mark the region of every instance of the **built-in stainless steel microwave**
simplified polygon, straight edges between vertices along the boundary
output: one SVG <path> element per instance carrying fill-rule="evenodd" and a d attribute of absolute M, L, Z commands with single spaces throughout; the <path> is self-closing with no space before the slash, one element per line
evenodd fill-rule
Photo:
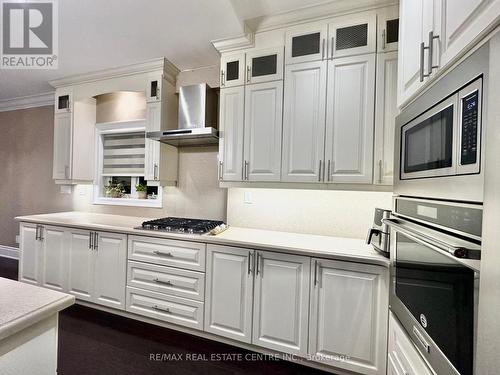
<path fill-rule="evenodd" d="M 418 97 L 415 101 L 402 110 L 396 121 L 395 172 L 395 193 L 399 195 L 473 202 L 482 202 L 484 180 L 482 170 L 483 154 L 482 149 L 485 124 L 485 109 L 488 78 L 489 45 L 486 44 L 441 78 L 429 89 Z"/>

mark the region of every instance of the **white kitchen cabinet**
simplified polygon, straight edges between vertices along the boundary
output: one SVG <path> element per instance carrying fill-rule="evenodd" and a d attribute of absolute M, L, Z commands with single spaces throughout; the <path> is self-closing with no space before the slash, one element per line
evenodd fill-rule
<path fill-rule="evenodd" d="M 220 88 L 225 88 L 239 86 L 244 85 L 245 81 L 245 52 L 238 52 L 236 53 L 232 53 L 224 54 L 221 58 L 220 83 Z"/>
<path fill-rule="evenodd" d="M 357 373 L 369 375 L 386 375 L 387 337 L 388 291 L 389 277 L 387 268 L 378 266 L 331 260 L 313 259 L 312 264 L 313 281 L 311 287 L 311 304 L 309 328 L 309 354 L 321 359 L 320 363 L 327 363 L 333 366 Z"/>
<path fill-rule="evenodd" d="M 41 284 L 40 263 L 42 260 L 41 256 L 42 244 L 39 238 L 40 229 L 40 225 L 28 223 L 21 223 L 20 228 L 20 242 L 19 247 L 20 251 L 19 266 L 19 281 L 36 285 Z"/>
<path fill-rule="evenodd" d="M 93 298 L 94 260 L 94 251 L 92 247 L 93 235 L 92 231 L 70 228 L 67 235 L 68 269 L 68 293 L 72 294 L 80 300 L 92 302 Z"/>
<path fill-rule="evenodd" d="M 56 114 L 61 113 L 67 113 L 73 111 L 73 91 L 71 87 L 63 87 L 65 88 L 60 88 L 56 90 L 55 97 L 55 101 L 54 106 Z"/>
<path fill-rule="evenodd" d="M 178 151 L 176 147 L 169 145 L 150 139 L 145 139 L 145 168 L 144 166 L 145 179 L 149 185 L 156 186 L 175 185 L 178 179 Z M 175 96 L 175 87 L 170 83 L 163 79 L 161 86 L 152 85 L 162 90 L 162 94 L 156 93 L 161 100 L 156 100 L 152 98 L 146 103 L 146 132 L 157 132 L 171 128 L 177 124 L 177 99 Z M 154 91 L 151 87 L 147 90 L 152 90 Z M 148 83 L 151 85 L 153 81 Z"/>
<path fill-rule="evenodd" d="M 40 233 L 42 246 L 41 253 L 41 286 L 63 292 L 66 291 L 67 283 L 67 269 L 66 265 L 67 255 L 67 251 L 65 237 L 65 228 L 48 226 L 44 226 Z"/>
<path fill-rule="evenodd" d="M 399 5 L 383 8 L 377 12 L 377 27 L 378 31 L 377 38 L 377 52 L 389 52 L 398 50 L 399 32 Z"/>
<path fill-rule="evenodd" d="M 288 64 L 302 63 L 306 62 L 323 60 L 327 58 L 327 53 L 326 48 L 328 33 L 328 24 L 320 20 L 320 22 L 310 23 L 303 25 L 292 27 L 287 29 L 285 39 L 285 63 Z"/>
<path fill-rule="evenodd" d="M 125 295 L 126 273 L 127 249 L 127 235 L 121 234 L 102 232 L 97 232 L 95 242 L 93 280 L 93 302 L 114 308 L 125 309 Z"/>
<path fill-rule="evenodd" d="M 69 180 L 71 175 L 72 157 L 71 158 L 73 122 L 72 119 L 73 115 L 70 111 L 66 113 L 55 114 L 54 121 L 54 138 L 53 161 L 53 179 L 58 180 Z"/>
<path fill-rule="evenodd" d="M 404 329 L 394 315 L 390 312 L 389 317 L 388 360 L 388 374 L 393 374 L 397 375 L 401 374 L 406 375 L 435 375 L 433 371 L 430 370 L 425 361 L 420 355 L 412 342 L 408 337 Z"/>
<path fill-rule="evenodd" d="M 500 0 L 441 0 L 443 3 L 443 13 L 444 15 L 440 42 L 441 41 L 443 52 L 441 58 L 441 64 L 444 65 L 453 60 L 460 55 L 462 51 L 472 44 L 483 35 L 488 32 L 498 19 L 500 12 Z"/>
<path fill-rule="evenodd" d="M 307 352 L 308 329 L 309 313 L 308 307 L 310 276 L 310 258 L 301 256 L 257 251 L 256 258 L 254 293 L 253 333 L 252 344 L 282 352 L 305 356 Z"/>
<path fill-rule="evenodd" d="M 252 50 L 246 53 L 246 78 L 245 85 L 279 80 L 283 80 L 283 47 L 278 47 L 276 48 L 272 48 Z"/>
<path fill-rule="evenodd" d="M 441 5 L 443 0 L 417 0 L 415 1 L 402 1 L 400 4 L 400 37 L 398 61 L 398 106 L 401 107 L 425 84 L 436 68 L 440 66 L 441 47 Z M 429 41 L 430 32 L 435 38 Z M 429 63 L 429 56 L 432 60 L 432 67 Z M 428 48 L 431 43 L 432 50 Z"/>
<path fill-rule="evenodd" d="M 64 184 L 89 183 L 93 182 L 95 165 L 94 163 L 95 137 L 96 105 L 95 99 L 90 98 L 88 99 L 75 101 L 72 105 L 72 111 L 56 111 L 54 118 L 53 173 L 53 178 L 57 183 Z"/>
<path fill-rule="evenodd" d="M 220 137 L 219 148 L 219 178 L 225 181 L 241 181 L 243 178 L 243 147 L 244 143 L 245 89 L 244 85 L 236 87 L 226 88 L 220 90 L 220 105 L 219 128 Z"/>
<path fill-rule="evenodd" d="M 119 309 L 125 309 L 126 262 L 127 252 L 127 236 L 123 234 L 117 234 L 76 229 L 70 228 L 67 232 L 67 242 L 66 246 L 68 254 L 68 293 L 75 295 L 77 299 Z"/>
<path fill-rule="evenodd" d="M 397 52 L 394 51 L 377 55 L 376 94 L 375 115 L 374 168 L 374 184 L 385 185 L 392 185 L 394 173 L 394 148 L 395 126 L 395 119 L 398 113 L 397 102 L 397 79 L 398 69 Z"/>
<path fill-rule="evenodd" d="M 328 42 L 327 55 L 329 59 L 376 52 L 376 40 L 377 16 L 375 11 L 369 11 L 367 12 L 361 12 L 333 18 L 328 26 Z"/>
<path fill-rule="evenodd" d="M 243 179 L 250 181 L 279 181 L 281 176 L 281 158 L 282 124 L 283 80 L 249 85 L 245 86 L 245 108 L 244 131 L 244 174 Z"/>
<path fill-rule="evenodd" d="M 317 182 L 321 180 L 321 170 L 324 160 L 325 114 L 327 65 L 327 61 L 316 61 L 290 65 L 285 66 L 284 101 L 282 159 L 282 181 L 291 182 Z"/>
<path fill-rule="evenodd" d="M 146 102 L 160 102 L 162 99 L 163 90 L 163 86 L 166 82 L 160 73 L 152 76 L 148 78 L 147 82 L 146 95 Z"/>
<path fill-rule="evenodd" d="M 322 166 L 326 170 L 325 177 L 325 182 L 343 183 L 372 183 L 373 153 L 375 74 L 375 60 L 376 54 L 372 54 L 352 56 L 331 60 L 328 64 L 328 75 L 326 129 L 326 163 Z"/>
<path fill-rule="evenodd" d="M 253 279 L 254 251 L 223 246 L 213 245 L 207 245 L 207 259 L 205 321 L 205 331 L 247 343 L 251 343 L 252 335 Z"/>

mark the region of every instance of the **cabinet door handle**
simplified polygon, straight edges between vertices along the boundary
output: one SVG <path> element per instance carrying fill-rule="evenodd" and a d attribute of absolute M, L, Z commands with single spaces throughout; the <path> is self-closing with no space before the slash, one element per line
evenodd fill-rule
<path fill-rule="evenodd" d="M 249 163 L 250 162 L 246 161 L 244 163 L 244 180 L 249 180 Z"/>
<path fill-rule="evenodd" d="M 37 241 L 39 238 L 39 225 L 36 225 L 35 230 L 35 240 Z"/>
<path fill-rule="evenodd" d="M 435 38 L 436 39 L 440 39 L 438 35 L 434 35 L 433 31 L 429 31 L 429 42 L 428 51 L 429 49 L 428 56 L 428 71 L 427 76 L 429 76 L 432 74 L 432 70 L 439 67 L 438 65 L 433 65 L 433 61 L 434 47 L 433 47 Z"/>
<path fill-rule="evenodd" d="M 151 307 L 155 310 L 160 311 L 165 313 L 170 314 L 171 312 L 169 308 L 162 307 L 157 305 L 154 305 Z"/>
<path fill-rule="evenodd" d="M 247 77 L 246 81 L 248 84 L 251 80 L 251 69 L 250 65 L 247 65 Z"/>
<path fill-rule="evenodd" d="M 218 176 L 218 178 L 221 182 L 223 179 L 223 161 L 219 161 Z"/>
<path fill-rule="evenodd" d="M 225 86 L 225 74 L 224 70 L 221 70 L 221 86 Z"/>
<path fill-rule="evenodd" d="M 174 256 L 169 252 L 165 253 L 167 252 L 163 252 L 156 250 L 152 252 L 154 253 L 153 254 L 161 256 L 170 257 Z"/>
<path fill-rule="evenodd" d="M 158 173 L 157 175 L 158 169 L 158 164 L 156 163 L 154 163 L 153 168 L 154 180 L 157 180 L 158 178 Z"/>
<path fill-rule="evenodd" d="M 324 60 L 325 56 L 325 44 L 326 42 L 324 38 L 322 41 L 322 60 Z"/>
<path fill-rule="evenodd" d="M 261 269 L 260 271 L 260 260 L 261 256 L 260 252 L 256 252 L 256 275 L 257 275 L 261 274 L 262 277 Z"/>
<path fill-rule="evenodd" d="M 420 45 L 420 82 L 423 82 L 425 78 L 429 76 L 429 74 L 425 74 L 424 71 L 424 63 L 425 59 L 424 56 L 425 50 L 428 50 L 429 48 L 430 47 L 425 47 L 425 43 L 423 41 Z"/>
<path fill-rule="evenodd" d="M 41 224 L 39 227 L 39 240 L 42 241 L 44 240 L 43 233 L 44 228 Z"/>
<path fill-rule="evenodd" d="M 89 235 L 89 249 L 93 250 L 93 232 L 90 232 Z"/>
<path fill-rule="evenodd" d="M 314 286 L 318 285 L 317 284 L 317 275 L 318 261 L 316 260 L 314 260 Z"/>
<path fill-rule="evenodd" d="M 318 182 L 321 182 L 322 178 L 321 172 L 322 170 L 322 160 L 319 160 L 319 165 L 318 178 Z"/>
<path fill-rule="evenodd" d="M 331 50 L 330 52 L 331 58 L 333 61 L 334 55 L 334 37 L 331 37 Z"/>
<path fill-rule="evenodd" d="M 385 50 L 386 48 L 386 30 L 385 28 L 382 32 L 382 50 Z"/>
<path fill-rule="evenodd" d="M 96 232 L 94 232 L 94 250 L 98 251 L 98 233 Z"/>
<path fill-rule="evenodd" d="M 253 255 L 251 251 L 249 251 L 248 256 L 248 266 L 247 270 L 248 274 L 251 274 L 252 270 L 252 266 L 251 266 L 253 258 Z"/>

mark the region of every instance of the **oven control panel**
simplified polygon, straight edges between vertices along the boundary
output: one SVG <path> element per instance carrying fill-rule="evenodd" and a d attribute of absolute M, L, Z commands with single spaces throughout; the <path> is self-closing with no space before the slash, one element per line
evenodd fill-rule
<path fill-rule="evenodd" d="M 463 165 L 475 164 L 477 162 L 478 138 L 478 125 L 479 91 L 475 89 L 475 91 L 466 96 L 461 98 L 462 115 L 461 144 L 461 155 L 460 164 Z"/>

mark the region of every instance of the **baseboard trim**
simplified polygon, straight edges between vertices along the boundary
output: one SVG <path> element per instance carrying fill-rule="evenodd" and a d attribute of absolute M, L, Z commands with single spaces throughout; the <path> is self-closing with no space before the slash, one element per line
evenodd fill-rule
<path fill-rule="evenodd" d="M 19 249 L 15 247 L 0 245 L 0 257 L 8 258 L 13 259 L 19 259 Z"/>

